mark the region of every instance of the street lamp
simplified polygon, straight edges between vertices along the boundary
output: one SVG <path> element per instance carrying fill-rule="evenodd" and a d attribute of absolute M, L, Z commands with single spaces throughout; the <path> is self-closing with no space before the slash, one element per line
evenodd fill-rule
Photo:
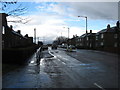
<path fill-rule="evenodd" d="M 68 40 L 69 38 L 69 27 L 67 28 L 68 30 Z M 62 27 L 65 28 L 67 27 Z"/>
<path fill-rule="evenodd" d="M 68 43 L 67 50 L 69 46 L 69 28 L 70 30 L 69 26 L 67 29 L 68 29 Z M 62 27 L 65 28 L 67 27 Z"/>
<path fill-rule="evenodd" d="M 36 28 L 34 28 L 34 41 L 36 45 Z"/>
<path fill-rule="evenodd" d="M 77 17 L 82 17 L 86 18 L 86 34 L 87 32 L 87 16 L 79 16 Z"/>

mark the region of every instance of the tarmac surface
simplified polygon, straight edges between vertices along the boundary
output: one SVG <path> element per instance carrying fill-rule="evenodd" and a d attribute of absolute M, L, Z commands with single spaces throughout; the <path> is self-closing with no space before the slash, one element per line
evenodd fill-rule
<path fill-rule="evenodd" d="M 48 50 L 42 51 L 42 57 L 40 60 L 39 64 L 37 63 L 36 62 L 36 53 L 30 58 L 28 63 L 26 65 L 22 66 L 19 68 L 4 75 L 3 78 L 3 88 L 98 88 L 102 90 L 104 90 L 107 88 L 118 88 L 118 55 L 104 52 L 89 50 L 77 50 L 73 52 L 67 52 L 63 49 L 60 48 L 56 50 L 52 50 L 50 47 Z"/>

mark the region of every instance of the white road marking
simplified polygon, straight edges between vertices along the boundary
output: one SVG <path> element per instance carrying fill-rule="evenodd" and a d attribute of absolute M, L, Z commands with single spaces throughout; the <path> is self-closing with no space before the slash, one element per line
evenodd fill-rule
<path fill-rule="evenodd" d="M 49 49 L 49 54 L 55 57 L 57 57 L 55 55 L 50 52 L 50 51 Z"/>
<path fill-rule="evenodd" d="M 63 61 L 62 63 L 66 65 Z"/>
<path fill-rule="evenodd" d="M 59 59 L 58 59 L 59 61 L 61 60 Z"/>
<path fill-rule="evenodd" d="M 96 83 L 93 84 L 103 90 L 105 90 L 105 89 Z"/>

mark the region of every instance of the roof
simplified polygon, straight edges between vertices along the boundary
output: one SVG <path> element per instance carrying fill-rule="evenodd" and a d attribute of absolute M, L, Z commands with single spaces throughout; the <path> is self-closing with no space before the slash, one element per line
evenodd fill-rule
<path fill-rule="evenodd" d="M 114 29 L 118 28 L 115 26 L 113 27 L 111 27 L 110 30 L 107 30 L 107 28 L 100 31 L 95 34 L 98 35 L 98 34 L 107 32 L 112 33 L 117 31 Z"/>
<path fill-rule="evenodd" d="M 87 36 L 92 36 L 96 34 L 97 33 L 86 33 L 82 35 L 81 34 L 80 38 L 83 38 Z"/>
<path fill-rule="evenodd" d="M 79 37 L 83 38 L 87 35 L 86 33 L 82 35 Z"/>
<path fill-rule="evenodd" d="M 93 36 L 97 33 L 88 33 L 87 36 Z"/>
<path fill-rule="evenodd" d="M 18 36 L 22 36 L 22 35 L 18 33 L 13 30 L 12 29 L 12 33 L 18 35 Z"/>
<path fill-rule="evenodd" d="M 24 38 L 27 39 L 27 37 L 25 37 L 22 35 L 18 33 L 13 30 L 12 29 L 12 33 L 16 35 Z"/>

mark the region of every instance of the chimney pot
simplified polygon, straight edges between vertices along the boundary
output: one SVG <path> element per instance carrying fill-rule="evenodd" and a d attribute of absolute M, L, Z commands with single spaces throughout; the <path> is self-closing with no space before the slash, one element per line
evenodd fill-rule
<path fill-rule="evenodd" d="M 26 34 L 25 37 L 28 37 L 28 34 Z"/>
<path fill-rule="evenodd" d="M 92 30 L 90 30 L 90 33 L 92 33 Z"/>
<path fill-rule="evenodd" d="M 110 24 L 107 25 L 107 30 L 111 29 L 110 28 Z"/>
<path fill-rule="evenodd" d="M 13 26 L 11 25 L 10 24 L 10 29 L 13 30 Z"/>
<path fill-rule="evenodd" d="M 21 34 L 21 31 L 19 30 L 18 29 L 17 33 Z"/>
<path fill-rule="evenodd" d="M 116 24 L 116 25 L 118 29 L 120 24 L 118 20 Z"/>

